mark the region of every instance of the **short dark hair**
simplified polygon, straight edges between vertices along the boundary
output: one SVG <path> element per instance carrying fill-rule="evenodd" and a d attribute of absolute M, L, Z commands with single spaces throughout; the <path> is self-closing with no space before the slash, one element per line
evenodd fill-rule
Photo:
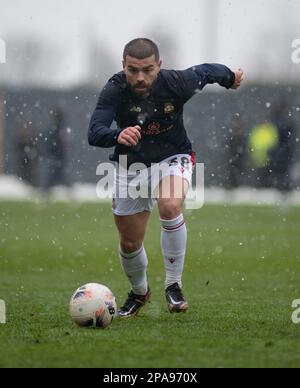
<path fill-rule="evenodd" d="M 148 58 L 154 55 L 157 62 L 159 61 L 160 57 L 158 46 L 152 41 L 150 39 L 142 38 L 138 38 L 131 41 L 126 45 L 124 49 L 123 56 L 124 61 L 126 60 L 126 56 L 130 56 L 137 59 L 143 59 Z"/>

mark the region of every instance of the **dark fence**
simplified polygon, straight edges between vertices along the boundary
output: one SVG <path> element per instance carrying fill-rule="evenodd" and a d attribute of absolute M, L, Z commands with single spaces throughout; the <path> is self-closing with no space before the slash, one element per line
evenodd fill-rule
<path fill-rule="evenodd" d="M 87 140 L 87 130 L 90 117 L 97 101 L 98 93 L 85 88 L 70 91 L 36 90 L 1 90 L 4 97 L 4 160 L 5 172 L 9 174 L 19 174 L 20 154 L 20 134 L 24 125 L 29 128 L 33 149 L 31 153 L 32 165 L 32 182 L 39 187 L 47 184 L 48 174 L 52 167 L 51 157 L 48 153 L 47 143 L 53 120 L 52 111 L 59 108 L 63 115 L 63 140 L 65 152 L 64 170 L 69 184 L 76 182 L 97 182 L 95 171 L 99 162 L 107 161 L 112 149 L 100 149 L 89 147 Z M 197 161 L 206 163 L 206 184 L 224 186 L 228 181 L 228 167 L 229 163 L 228 144 L 233 128 L 237 125 L 243 125 L 246 137 L 253 127 L 259 124 L 268 118 L 274 106 L 284 101 L 287 105 L 296 130 L 295 143 L 294 163 L 300 162 L 300 87 L 262 85 L 258 86 L 244 86 L 241 91 L 223 91 L 217 92 L 207 89 L 195 97 L 186 105 L 185 114 L 186 127 L 197 154 Z M 250 164 L 246 163 L 245 172 L 241 177 L 240 184 L 255 184 L 255 177 Z"/>

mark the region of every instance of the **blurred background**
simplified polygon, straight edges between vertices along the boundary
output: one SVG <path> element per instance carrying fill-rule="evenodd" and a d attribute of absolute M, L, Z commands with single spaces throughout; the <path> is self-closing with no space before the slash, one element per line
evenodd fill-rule
<path fill-rule="evenodd" d="M 69 191 L 75 187 L 94 187 L 99 178 L 95 175 L 98 163 L 107 161 L 112 149 L 105 150 L 89 147 L 87 141 L 87 128 L 101 88 L 113 74 L 120 71 L 123 47 L 130 40 L 137 37 L 147 37 L 159 44 L 164 68 L 183 69 L 205 62 L 217 62 L 225 64 L 234 70 L 241 66 L 245 71 L 245 84 L 237 93 L 213 86 L 207 87 L 187 104 L 185 112 L 185 124 L 197 155 L 197 162 L 205 162 L 205 181 L 207 186 L 223 193 L 233 189 L 247 196 L 267 190 L 269 197 L 277 193 L 299 199 L 300 175 L 300 29 L 299 21 L 300 5 L 299 0 L 253 0 L 249 2 L 238 0 L 165 0 L 161 2 L 142 3 L 136 0 L 127 3 L 122 1 L 72 0 L 65 2 L 54 0 L 9 0 L 0 0 L 0 196 L 22 196 L 26 187 L 26 193 L 38 192 L 45 193 Z"/>

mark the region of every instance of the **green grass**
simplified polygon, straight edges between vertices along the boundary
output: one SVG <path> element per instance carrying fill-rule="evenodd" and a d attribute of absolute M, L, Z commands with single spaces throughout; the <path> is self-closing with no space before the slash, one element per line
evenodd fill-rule
<path fill-rule="evenodd" d="M 106 283 L 115 293 L 118 303 L 122 303 L 130 288 L 120 269 L 117 251 L 118 237 L 109 205 L 97 204 L 0 203 L 0 298 L 6 301 L 8 323 L 0 326 L 0 367 L 295 367 L 300 367 L 300 326 L 291 323 L 292 301 L 300 298 L 300 209 L 294 208 L 283 214 L 274 207 L 236 207 L 208 206 L 199 211 L 185 212 L 189 233 L 189 240 L 184 278 L 185 292 L 191 308 L 186 315 L 171 315 L 167 310 L 163 293 L 164 272 L 160 249 L 160 228 L 157 209 L 152 215 L 145 244 L 150 261 L 149 278 L 153 293 L 153 303 L 132 320 L 116 320 L 108 330 L 81 329 L 72 324 L 68 314 L 68 302 L 72 293 L 78 286 L 88 282 Z"/>

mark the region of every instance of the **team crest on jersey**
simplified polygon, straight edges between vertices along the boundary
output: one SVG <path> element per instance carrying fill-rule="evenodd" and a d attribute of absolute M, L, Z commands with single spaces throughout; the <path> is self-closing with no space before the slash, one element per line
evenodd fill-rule
<path fill-rule="evenodd" d="M 174 112 L 175 108 L 173 104 L 171 103 L 166 103 L 164 109 L 165 114 L 170 114 Z"/>
<path fill-rule="evenodd" d="M 142 112 L 142 108 L 140 107 L 133 106 L 130 110 L 130 112 L 142 113 L 140 112 Z"/>
<path fill-rule="evenodd" d="M 174 264 L 176 260 L 174 258 L 170 258 L 169 261 L 171 264 Z"/>

